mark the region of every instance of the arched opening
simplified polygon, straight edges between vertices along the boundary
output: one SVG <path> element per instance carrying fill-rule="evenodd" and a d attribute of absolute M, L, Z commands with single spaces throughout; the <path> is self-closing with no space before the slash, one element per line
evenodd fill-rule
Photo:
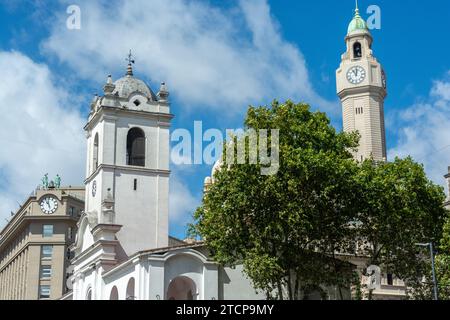
<path fill-rule="evenodd" d="M 110 299 L 108 300 L 119 300 L 118 295 L 118 290 L 116 286 L 114 286 L 111 291 L 110 295 Z"/>
<path fill-rule="evenodd" d="M 354 58 L 361 58 L 362 56 L 362 50 L 361 43 L 357 42 L 355 44 L 354 42 L 353 49 L 353 54 Z"/>
<path fill-rule="evenodd" d="M 90 287 L 87 291 L 86 298 L 86 300 L 92 300 L 92 290 Z"/>
<path fill-rule="evenodd" d="M 134 278 L 130 278 L 128 282 L 127 288 L 126 291 L 126 300 L 134 300 L 136 299 L 135 294 L 135 280 Z"/>
<path fill-rule="evenodd" d="M 93 171 L 95 171 L 98 167 L 98 162 L 99 144 L 99 139 L 98 134 L 97 132 L 94 139 L 93 156 Z"/>
<path fill-rule="evenodd" d="M 167 300 L 196 300 L 197 298 L 196 286 L 193 280 L 184 276 L 180 276 L 182 277 L 177 277 L 172 280 L 169 285 L 167 292 Z"/>
<path fill-rule="evenodd" d="M 137 128 L 133 128 L 129 130 L 127 137 L 127 165 L 138 166 L 145 166 L 145 134 L 141 129 Z"/>

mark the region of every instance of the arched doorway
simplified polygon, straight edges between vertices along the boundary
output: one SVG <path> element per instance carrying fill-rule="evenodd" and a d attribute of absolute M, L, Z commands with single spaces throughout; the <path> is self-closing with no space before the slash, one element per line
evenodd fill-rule
<path fill-rule="evenodd" d="M 134 278 L 130 278 L 130 280 L 128 282 L 126 293 L 126 300 L 134 300 L 136 299 L 135 294 L 135 280 Z"/>
<path fill-rule="evenodd" d="M 111 291 L 110 298 L 110 300 L 119 300 L 118 295 L 118 290 L 116 286 L 114 286 Z"/>
<path fill-rule="evenodd" d="M 86 298 L 86 300 L 92 300 L 92 290 L 90 287 L 87 291 Z"/>
<path fill-rule="evenodd" d="M 193 280 L 189 278 L 184 276 L 180 276 L 173 279 L 170 283 L 167 290 L 167 300 L 197 300 L 197 295 L 196 286 Z"/>

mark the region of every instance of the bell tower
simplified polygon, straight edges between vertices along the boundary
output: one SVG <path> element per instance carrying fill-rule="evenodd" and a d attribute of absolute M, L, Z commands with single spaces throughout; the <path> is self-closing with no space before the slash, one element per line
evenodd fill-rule
<path fill-rule="evenodd" d="M 125 252 L 128 256 L 142 250 L 168 246 L 169 160 L 169 130 L 172 117 L 168 100 L 169 93 L 163 82 L 157 95 L 144 82 L 133 75 L 131 53 L 126 75 L 113 83 L 111 76 L 107 78 L 103 96 L 96 96 L 91 104 L 91 111 L 85 128 L 87 140 L 86 184 L 86 194 L 85 211 L 93 229 L 97 225 L 117 225 L 121 227 L 116 236 Z"/>
<path fill-rule="evenodd" d="M 345 132 L 359 132 L 361 138 L 358 150 L 354 154 L 355 160 L 360 161 L 371 158 L 377 161 L 387 161 L 384 115 L 384 101 L 387 95 L 386 77 L 382 67 L 373 54 L 372 47 L 373 39 L 365 21 L 360 15 L 358 7 L 356 4 L 355 14 L 349 25 L 347 35 L 345 39 L 347 49 L 341 58 L 341 63 L 336 72 L 337 92 L 342 104 L 343 114 L 343 126 Z"/>

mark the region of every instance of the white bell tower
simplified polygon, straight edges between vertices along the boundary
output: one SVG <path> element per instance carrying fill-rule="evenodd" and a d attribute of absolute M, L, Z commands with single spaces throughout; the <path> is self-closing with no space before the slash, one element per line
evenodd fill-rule
<path fill-rule="evenodd" d="M 347 35 L 345 39 L 347 47 L 346 51 L 342 56 L 341 63 L 336 73 L 337 92 L 341 100 L 343 111 L 343 124 L 345 132 L 359 132 L 361 137 L 359 147 L 354 156 L 357 161 L 372 158 L 376 161 L 386 161 L 386 144 L 384 114 L 384 101 L 387 95 L 386 86 L 386 77 L 381 65 L 373 55 L 372 48 L 373 39 L 365 21 L 360 16 L 358 7 L 356 6 L 354 17 L 349 26 Z"/>
<path fill-rule="evenodd" d="M 163 82 L 157 95 L 142 81 L 133 76 L 131 55 L 130 53 L 127 75 L 113 83 L 110 75 L 104 87 L 104 95 L 95 98 L 91 105 L 91 112 L 85 128 L 87 139 L 87 149 L 86 196 L 85 211 L 92 225 L 122 225 L 117 237 L 127 256 L 141 250 L 168 246 L 169 158 L 169 130 L 171 119 L 167 88 Z"/>

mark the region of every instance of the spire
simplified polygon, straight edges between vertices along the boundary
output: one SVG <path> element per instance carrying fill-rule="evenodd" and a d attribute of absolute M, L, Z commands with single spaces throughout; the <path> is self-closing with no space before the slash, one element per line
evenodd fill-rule
<path fill-rule="evenodd" d="M 361 17 L 358 4 L 358 0 L 355 0 L 355 7 L 354 16 L 352 20 L 349 25 L 347 34 L 349 35 L 351 33 L 357 31 L 369 31 L 366 24 L 365 20 Z"/>
<path fill-rule="evenodd" d="M 360 17 L 358 4 L 358 0 L 355 0 L 355 17 Z"/>
<path fill-rule="evenodd" d="M 126 75 L 129 76 L 133 76 L 133 72 L 132 65 L 133 63 L 134 65 L 135 61 L 132 54 L 131 49 L 130 50 L 128 56 L 126 59 L 128 62 L 127 72 Z"/>

